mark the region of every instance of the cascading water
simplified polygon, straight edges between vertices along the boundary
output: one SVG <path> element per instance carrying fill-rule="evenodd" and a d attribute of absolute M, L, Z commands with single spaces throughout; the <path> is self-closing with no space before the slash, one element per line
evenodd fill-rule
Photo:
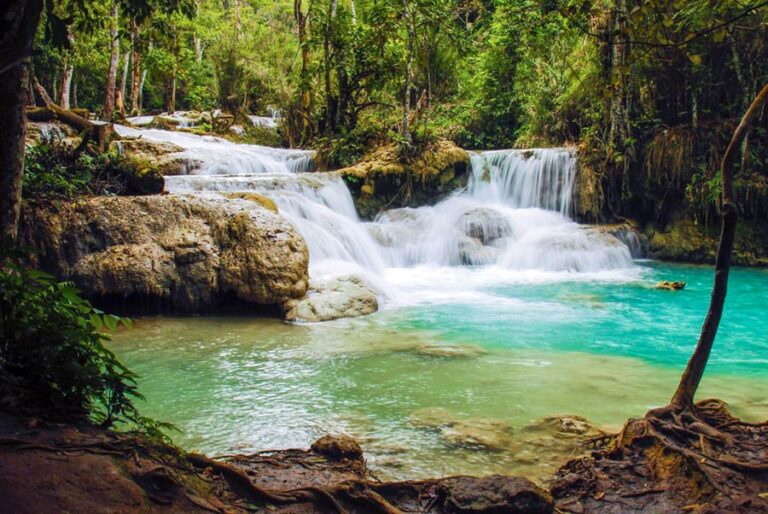
<path fill-rule="evenodd" d="M 190 164 L 190 175 L 167 177 L 166 188 L 173 193 L 216 194 L 226 192 L 253 192 L 265 195 L 275 201 L 281 214 L 294 224 L 307 241 L 310 253 L 310 272 L 313 276 L 355 272 L 364 274 L 382 291 L 388 288 L 383 283 L 413 276 L 407 269 L 417 270 L 426 276 L 439 269 L 441 278 L 457 273 L 449 269 L 484 269 L 498 275 L 542 273 L 596 273 L 633 267 L 629 247 L 614 236 L 591 230 L 569 219 L 576 168 L 576 153 L 571 149 L 504 150 L 472 153 L 471 174 L 467 187 L 433 206 L 396 209 L 383 212 L 372 223 L 359 220 L 350 192 L 337 173 L 303 173 L 311 169 L 311 152 L 235 144 L 219 138 L 158 130 L 140 130 L 120 128 L 121 133 L 179 145 Z"/>

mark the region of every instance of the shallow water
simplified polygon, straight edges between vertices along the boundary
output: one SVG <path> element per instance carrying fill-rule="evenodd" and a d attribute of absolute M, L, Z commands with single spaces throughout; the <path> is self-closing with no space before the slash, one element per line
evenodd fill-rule
<path fill-rule="evenodd" d="M 236 317 L 151 318 L 139 319 L 133 330 L 118 333 L 110 345 L 141 377 L 140 388 L 147 398 L 146 415 L 174 423 L 182 430 L 172 437 L 179 445 L 214 453 L 306 446 L 326 432 L 347 432 L 361 439 L 371 467 L 384 477 L 418 477 L 454 474 L 524 473 L 540 480 L 553 470 L 558 461 L 520 446 L 524 427 L 542 417 L 557 414 L 579 415 L 610 429 L 668 400 L 695 342 L 706 311 L 712 279 L 711 268 L 640 262 L 635 268 L 597 273 L 517 271 L 492 267 L 386 269 L 383 277 L 393 290 L 382 311 L 369 317 L 306 325 L 292 325 L 271 319 Z M 727 401 L 735 413 L 747 419 L 768 419 L 768 367 L 765 356 L 768 313 L 763 299 L 768 281 L 768 270 L 733 270 L 725 314 L 699 397 L 717 396 Z M 457 443 L 444 428 L 450 424 L 498 443 L 496 450 Z M 689 286 L 679 293 L 651 289 L 657 280 L 685 280 Z"/>

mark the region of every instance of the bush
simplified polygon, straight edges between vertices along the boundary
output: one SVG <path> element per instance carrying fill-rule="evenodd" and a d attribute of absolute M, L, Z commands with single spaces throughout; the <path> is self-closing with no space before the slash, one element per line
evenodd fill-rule
<path fill-rule="evenodd" d="M 125 367 L 103 343 L 108 337 L 101 330 L 114 330 L 121 324 L 129 328 L 130 320 L 103 313 L 96 309 L 69 283 L 56 281 L 53 276 L 30 268 L 26 263 L 29 250 L 9 250 L 10 244 L 6 242 L 0 249 L 0 355 L 0 410 L 68 421 L 90 420 L 104 427 L 119 423 L 138 428 L 147 433 L 161 435 L 161 429 L 171 427 L 140 416 L 133 402 L 143 398 L 137 390 L 135 374 Z"/>

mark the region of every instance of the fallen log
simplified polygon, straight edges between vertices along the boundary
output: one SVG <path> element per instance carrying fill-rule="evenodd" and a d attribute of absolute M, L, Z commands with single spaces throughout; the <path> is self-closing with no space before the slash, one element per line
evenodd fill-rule
<path fill-rule="evenodd" d="M 43 87 L 35 77 L 33 81 L 35 89 L 46 105 L 44 107 L 28 109 L 27 118 L 32 121 L 49 121 L 57 119 L 81 132 L 83 140 L 80 147 L 85 148 L 89 142 L 93 142 L 96 150 L 100 153 L 105 152 L 115 134 L 113 123 L 90 120 L 80 114 L 88 110 L 78 110 L 80 113 L 62 108 L 53 101 Z"/>

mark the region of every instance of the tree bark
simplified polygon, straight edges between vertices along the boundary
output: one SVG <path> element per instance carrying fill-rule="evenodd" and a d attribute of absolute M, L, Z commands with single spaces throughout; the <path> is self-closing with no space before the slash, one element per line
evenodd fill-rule
<path fill-rule="evenodd" d="M 67 28 L 67 38 L 70 45 L 70 49 L 64 59 L 64 63 L 62 73 L 61 88 L 59 97 L 59 103 L 63 108 L 68 109 L 70 108 L 71 87 L 74 68 L 74 35 L 69 26 Z"/>
<path fill-rule="evenodd" d="M 143 83 L 141 72 L 141 56 L 139 46 L 140 44 L 138 24 L 134 16 L 130 23 L 131 41 L 132 45 L 131 50 L 132 78 L 131 82 L 130 103 L 130 115 L 135 116 L 139 116 L 141 111 L 140 96 L 140 89 Z"/>
<path fill-rule="evenodd" d="M 297 22 L 299 45 L 301 49 L 302 60 L 302 64 L 300 76 L 301 116 L 301 139 L 300 144 L 303 145 L 309 140 L 310 132 L 311 98 L 309 67 L 309 58 L 310 60 L 308 41 L 308 24 L 307 15 L 302 12 L 302 0 L 294 0 L 294 15 Z"/>
<path fill-rule="evenodd" d="M 411 140 L 409 121 L 410 113 L 410 100 L 413 77 L 413 61 L 415 37 L 415 30 L 409 0 L 403 0 L 404 14 L 407 31 L 407 48 L 403 105 L 402 134 L 406 142 Z"/>
<path fill-rule="evenodd" d="M 331 74 L 331 38 L 334 20 L 336 16 L 337 6 L 337 0 L 329 0 L 328 10 L 324 32 L 324 71 L 326 104 L 326 130 L 333 132 L 336 128 L 336 116 L 337 100 L 332 91 Z"/>
<path fill-rule="evenodd" d="M 168 114 L 172 114 L 175 110 L 176 84 L 176 78 L 173 72 L 166 77 L 165 86 L 165 110 Z"/>
<path fill-rule="evenodd" d="M 720 239 L 716 259 L 714 284 L 709 308 L 704 322 L 699 340 L 671 402 L 672 407 L 680 410 L 693 408 L 694 397 L 703 375 L 715 338 L 722 314 L 727 292 L 727 285 L 737 221 L 737 207 L 733 198 L 733 169 L 741 145 L 747 136 L 755 119 L 760 116 L 763 106 L 768 100 L 768 84 L 758 94 L 744 115 L 732 138 L 721 162 L 721 176 L 722 198 L 721 214 L 722 220 Z"/>
<path fill-rule="evenodd" d="M 117 70 L 119 62 L 119 53 L 118 23 L 119 21 L 118 0 L 113 0 L 111 15 L 110 35 L 111 41 L 111 56 L 110 65 L 108 71 L 102 114 L 102 119 L 106 121 L 111 121 L 115 103 L 116 82 Z"/>
<path fill-rule="evenodd" d="M 3 29 L 0 33 L 0 238 L 7 237 L 15 240 L 17 234 L 21 201 L 21 187 L 24 165 L 24 154 L 26 130 L 24 112 L 28 102 L 29 60 L 32 50 L 32 45 L 43 7 L 43 0 L 7 0 L 0 5 L 0 19 L 4 20 Z"/>
<path fill-rule="evenodd" d="M 118 88 L 123 98 L 127 98 L 127 85 L 128 77 L 130 66 L 130 61 L 131 53 L 127 53 L 124 57 L 123 67 L 121 73 L 121 77 L 120 84 Z"/>

